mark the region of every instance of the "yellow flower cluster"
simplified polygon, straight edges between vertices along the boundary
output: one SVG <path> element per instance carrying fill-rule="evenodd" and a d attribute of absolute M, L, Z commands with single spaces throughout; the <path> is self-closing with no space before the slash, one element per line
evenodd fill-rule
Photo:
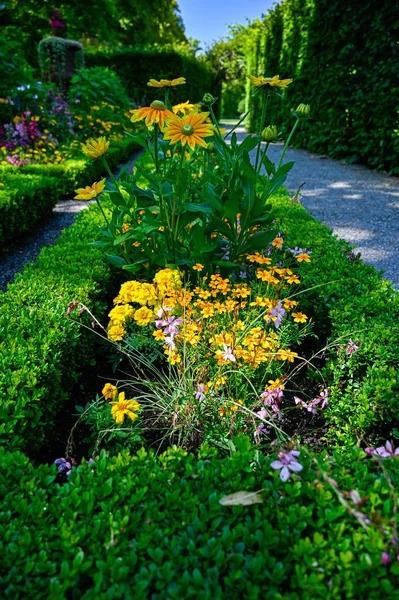
<path fill-rule="evenodd" d="M 153 337 L 162 344 L 170 364 L 178 364 L 182 361 L 178 351 L 204 344 L 203 353 L 206 359 L 210 357 L 219 368 L 234 362 L 237 368 L 246 366 L 255 370 L 263 364 L 269 364 L 274 360 L 293 362 L 297 354 L 281 346 L 276 328 L 271 327 L 278 317 L 278 310 L 289 311 L 297 305 L 296 301 L 285 298 L 281 300 L 253 294 L 251 287 L 244 283 L 234 283 L 218 274 L 203 277 L 200 285 L 191 290 L 183 288 L 181 274 L 175 269 L 165 269 L 157 273 L 152 284 L 133 281 L 124 283 L 114 301 L 116 305 L 109 314 L 111 320 L 108 329 L 108 335 L 111 340 L 122 340 L 126 332 L 127 323 L 133 320 L 140 326 L 153 325 Z M 270 267 L 269 271 L 283 278 L 277 282 L 287 286 L 286 270 Z M 259 264 L 270 264 L 271 259 L 256 253 L 249 258 Z M 302 312 L 293 313 L 294 322 L 305 323 L 308 318 Z M 171 338 L 169 324 L 175 320 L 174 331 Z M 134 308 L 131 304 L 139 304 L 142 308 Z"/>
<path fill-rule="evenodd" d="M 163 306 L 173 308 L 181 294 L 186 295 L 185 291 L 181 289 L 182 285 L 181 275 L 178 271 L 170 269 L 163 269 L 156 274 L 153 283 L 142 283 L 138 281 L 129 281 L 122 284 L 119 294 L 114 300 L 115 307 L 109 312 L 110 321 L 108 328 L 108 338 L 113 341 L 121 341 L 126 334 L 126 326 L 128 322 L 133 320 L 140 326 L 145 326 L 154 321 L 156 317 L 156 311 Z M 135 308 L 130 305 L 133 304 L 140 304 L 140 308 Z"/>

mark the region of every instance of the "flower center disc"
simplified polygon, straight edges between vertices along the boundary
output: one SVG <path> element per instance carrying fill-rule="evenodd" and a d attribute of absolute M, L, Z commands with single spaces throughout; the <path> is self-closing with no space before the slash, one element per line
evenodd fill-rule
<path fill-rule="evenodd" d="M 162 101 L 156 100 L 152 102 L 150 106 L 152 109 L 161 110 L 165 110 L 166 108 L 165 104 Z"/>
<path fill-rule="evenodd" d="M 193 134 L 194 133 L 194 129 L 191 125 L 187 124 L 185 124 L 182 128 L 182 134 L 186 136 L 189 136 Z"/>

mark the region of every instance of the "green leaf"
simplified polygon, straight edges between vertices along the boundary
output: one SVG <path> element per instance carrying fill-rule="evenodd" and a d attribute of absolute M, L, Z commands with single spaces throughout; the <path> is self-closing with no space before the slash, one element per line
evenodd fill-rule
<path fill-rule="evenodd" d="M 106 256 L 110 263 L 117 267 L 121 267 L 123 268 L 125 264 L 126 266 L 126 261 L 124 258 L 114 255 L 106 254 Z"/>
<path fill-rule="evenodd" d="M 124 131 L 124 133 L 133 139 L 136 143 L 145 148 L 147 148 L 147 144 L 146 140 L 142 138 L 142 137 L 135 134 L 133 134 L 127 131 Z"/>

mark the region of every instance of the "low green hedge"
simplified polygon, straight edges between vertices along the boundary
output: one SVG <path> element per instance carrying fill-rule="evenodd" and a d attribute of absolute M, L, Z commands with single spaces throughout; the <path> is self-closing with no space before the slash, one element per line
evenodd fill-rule
<path fill-rule="evenodd" d="M 3 173 L 1 178 L 5 187 L 0 190 L 0 242 L 9 241 L 31 229 L 32 225 L 52 211 L 63 189 L 62 181 L 52 177 L 18 173 Z"/>
<path fill-rule="evenodd" d="M 315 331 L 319 336 L 319 345 L 334 344 L 325 354 L 326 365 L 324 371 L 330 393 L 330 402 L 326 414 L 329 425 L 329 439 L 346 449 L 364 437 L 368 439 L 375 434 L 383 437 L 395 434 L 394 428 L 399 427 L 399 293 L 394 290 L 391 283 L 383 279 L 376 269 L 362 263 L 351 251 L 351 245 L 331 235 L 331 230 L 317 221 L 299 204 L 291 202 L 286 195 L 281 195 L 276 202 L 277 213 L 281 218 L 282 228 L 287 230 L 286 247 L 298 246 L 312 250 L 312 263 L 303 271 L 302 288 L 309 290 L 300 296 L 301 309 L 316 320 Z M 339 348 L 337 344 L 347 345 L 350 338 L 360 347 L 351 357 L 347 357 L 344 347 Z M 314 362 L 320 368 L 322 362 Z"/>
<path fill-rule="evenodd" d="M 56 467 L 34 466 L 20 453 L 0 452 L 0 587 L 2 598 L 69 599 L 191 599 L 210 600 L 225 599 L 308 600 L 333 598 L 381 600 L 399 598 L 399 563 L 394 559 L 387 567 L 381 564 L 382 553 L 387 550 L 394 557 L 394 551 L 387 543 L 392 533 L 393 504 L 388 481 L 380 477 L 374 459 L 364 459 L 364 453 L 357 449 L 352 453 L 350 471 L 346 462 L 337 457 L 330 472 L 351 509 L 356 510 L 348 494 L 355 489 L 366 500 L 361 510 L 381 525 L 381 529 L 370 523 L 364 529 L 358 517 L 348 512 L 311 460 L 303 456 L 301 477 L 282 484 L 277 471 L 270 468 L 271 459 L 253 455 L 248 439 L 235 440 L 237 450 L 228 458 L 207 457 L 205 452 L 197 458 L 175 448 L 157 458 L 143 450 L 135 456 L 123 453 L 111 458 L 104 453 L 91 465 L 85 464 L 74 470 L 66 484 L 56 484 Z M 223 496 L 243 490 L 252 492 L 263 490 L 264 503 L 248 506 L 222 506 L 219 501 Z M 387 462 L 393 484 L 399 484 L 399 472 L 389 466 Z M 319 461 L 328 472 L 330 462 L 324 458 Z"/>
<path fill-rule="evenodd" d="M 4 188 L 0 189 L 0 242 L 8 242 L 20 236 L 33 228 L 39 219 L 50 214 L 56 203 L 61 197 L 73 193 L 75 188 L 79 186 L 89 185 L 105 175 L 101 161 L 94 162 L 82 156 L 75 159 L 71 159 L 60 165 L 45 165 L 37 164 L 25 165 L 17 168 L 10 165 L 1 165 L 0 170 L 1 179 L 4 184 Z M 137 147 L 136 143 L 128 138 L 117 142 L 111 142 L 111 146 L 107 154 L 108 163 L 112 167 L 116 167 L 121 161 L 126 160 Z"/>
<path fill-rule="evenodd" d="M 94 333 L 89 333 L 83 328 L 75 325 L 65 317 L 67 306 L 70 301 L 81 301 L 87 304 L 100 315 L 105 310 L 104 299 L 110 286 L 111 272 L 108 263 L 101 251 L 86 244 L 96 237 L 102 218 L 96 204 L 79 214 L 76 224 L 65 230 L 54 247 L 44 248 L 36 263 L 28 265 L 8 288 L 8 292 L 0 296 L 0 443 L 5 443 L 10 449 L 21 448 L 33 455 L 50 435 L 58 411 L 66 401 L 81 369 L 88 365 L 92 357 Z"/>

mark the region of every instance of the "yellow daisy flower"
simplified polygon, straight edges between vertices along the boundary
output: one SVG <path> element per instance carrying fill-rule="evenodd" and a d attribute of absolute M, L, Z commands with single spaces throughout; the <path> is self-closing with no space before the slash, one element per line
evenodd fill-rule
<path fill-rule="evenodd" d="M 186 102 L 177 104 L 173 106 L 173 111 L 175 114 L 182 113 L 184 116 L 193 112 L 197 112 L 198 104 L 192 104 L 187 100 Z"/>
<path fill-rule="evenodd" d="M 125 416 L 133 420 L 137 419 L 138 415 L 134 411 L 140 410 L 140 404 L 135 400 L 125 400 L 125 392 L 121 392 L 118 397 L 118 401 L 113 401 L 109 403 L 112 405 L 111 413 L 113 417 L 117 424 L 122 424 L 124 420 Z"/>
<path fill-rule="evenodd" d="M 87 144 L 82 144 L 82 151 L 84 155 L 90 158 L 95 159 L 100 157 L 105 154 L 108 150 L 109 146 L 109 141 L 107 141 L 105 137 L 100 137 L 96 139 L 91 138 L 85 143 Z"/>
<path fill-rule="evenodd" d="M 191 149 L 194 149 L 196 145 L 207 148 L 207 145 L 203 138 L 213 136 L 214 133 L 212 124 L 205 122 L 209 115 L 209 112 L 203 112 L 198 114 L 192 113 L 181 118 L 182 117 L 175 116 L 168 121 L 164 138 L 174 144 L 180 141 L 184 147 L 187 143 Z"/>
<path fill-rule="evenodd" d="M 81 188 L 74 190 L 77 194 L 73 199 L 84 200 L 90 200 L 95 198 L 104 190 L 105 184 L 105 178 L 98 182 L 94 182 L 91 186 L 86 186 L 85 188 Z"/>
<path fill-rule="evenodd" d="M 290 79 L 286 79 L 280 80 L 279 75 L 277 75 L 271 78 L 266 78 L 262 76 L 258 77 L 250 75 L 246 75 L 256 87 L 262 87 L 267 86 L 279 88 L 285 88 L 294 80 Z"/>
<path fill-rule="evenodd" d="M 168 117 L 173 117 L 174 115 L 171 111 L 167 109 L 165 104 L 162 101 L 156 100 L 150 104 L 150 107 L 143 107 L 139 109 L 134 110 L 131 118 L 131 122 L 136 122 L 145 119 L 145 123 L 147 127 L 151 126 L 155 123 L 159 124 L 160 128 L 163 129 L 165 125 L 165 122 Z"/>
<path fill-rule="evenodd" d="M 159 88 L 168 87 L 174 87 L 174 86 L 186 84 L 186 80 L 184 77 L 180 77 L 172 80 L 162 79 L 159 81 L 152 79 L 147 83 L 148 86 L 153 87 Z"/>

